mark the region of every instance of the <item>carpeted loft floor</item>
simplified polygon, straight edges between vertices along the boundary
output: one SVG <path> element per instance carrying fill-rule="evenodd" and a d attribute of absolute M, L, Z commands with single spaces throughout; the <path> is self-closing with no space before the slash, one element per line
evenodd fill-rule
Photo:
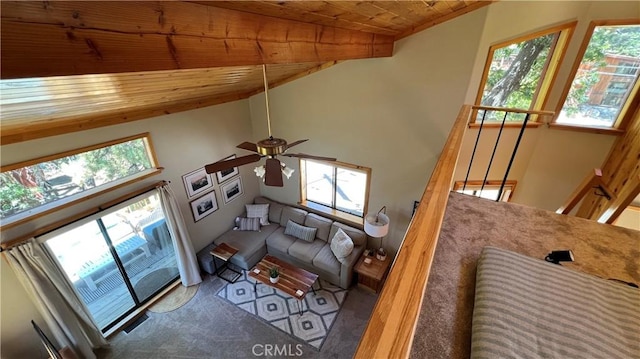
<path fill-rule="evenodd" d="M 433 264 L 412 347 L 411 358 L 447 359 L 470 358 L 471 324 L 475 284 L 476 263 L 482 248 L 488 244 L 540 259 L 553 250 L 572 249 L 576 262 L 562 264 L 568 268 L 608 279 L 612 278 L 640 284 L 640 232 L 555 213 L 515 204 L 500 203 L 451 192 Z"/>
<path fill-rule="evenodd" d="M 164 313 L 147 312 L 149 318 L 129 333 L 121 332 L 110 340 L 111 348 L 98 351 L 98 359 L 124 358 L 122 359 L 172 358 L 192 359 L 199 358 L 246 358 L 265 357 L 265 345 L 276 346 L 290 356 L 305 358 L 352 358 L 378 296 L 362 290 L 355 286 L 351 288 L 327 338 L 319 351 L 315 348 L 279 330 L 257 317 L 235 306 L 216 295 L 225 283 L 219 278 L 206 275 L 195 296 L 185 305 L 173 311 Z"/>

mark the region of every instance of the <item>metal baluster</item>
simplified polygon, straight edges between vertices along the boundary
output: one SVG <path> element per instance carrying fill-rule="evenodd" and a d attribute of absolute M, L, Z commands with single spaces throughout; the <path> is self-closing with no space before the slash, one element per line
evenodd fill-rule
<path fill-rule="evenodd" d="M 508 113 L 506 110 L 502 121 L 496 141 L 486 172 L 482 184 L 480 191 L 478 196 L 481 197 L 482 192 L 484 188 L 490 169 L 493 160 L 498 146 L 502 131 L 503 130 Z"/>
<path fill-rule="evenodd" d="M 496 201 L 500 200 L 511 167 L 515 157 L 522 137 L 528 121 L 529 121 L 530 115 L 531 114 L 527 113 L 524 120 L 522 125 L 517 139 L 507 168 L 499 190 L 498 195 Z"/>
<path fill-rule="evenodd" d="M 463 192 L 464 193 L 468 179 L 470 171 L 474 158 L 476 150 L 479 140 L 483 126 L 487 112 L 487 110 L 483 110 L 483 114 L 480 125 L 477 137 L 474 146 L 469 164 L 468 168 L 463 185 L 462 193 Z"/>

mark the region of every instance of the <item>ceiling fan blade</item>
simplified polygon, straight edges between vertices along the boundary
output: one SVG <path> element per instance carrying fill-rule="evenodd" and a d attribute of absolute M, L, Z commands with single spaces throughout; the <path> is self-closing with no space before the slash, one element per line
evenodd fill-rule
<path fill-rule="evenodd" d="M 249 155 L 228 160 L 220 161 L 211 164 L 205 165 L 205 171 L 208 173 L 213 173 L 224 170 L 254 162 L 259 160 L 263 157 L 258 154 Z"/>
<path fill-rule="evenodd" d="M 287 145 L 287 149 L 288 149 L 297 145 L 305 142 L 309 140 L 307 139 L 302 139 L 304 140 L 299 140 Z"/>
<path fill-rule="evenodd" d="M 280 161 L 276 159 L 272 158 L 267 158 L 266 162 L 265 185 L 272 186 L 283 187 L 283 176 L 281 170 L 282 169 Z"/>
<path fill-rule="evenodd" d="M 319 160 L 332 162 L 338 160 L 335 158 L 318 156 L 305 154 L 301 153 L 297 154 L 290 154 L 284 153 L 286 154 L 280 154 L 283 156 L 301 158 L 314 159 Z"/>
<path fill-rule="evenodd" d="M 257 152 L 257 147 L 255 143 L 248 142 L 244 142 L 240 144 L 235 147 L 239 148 L 254 152 Z"/>

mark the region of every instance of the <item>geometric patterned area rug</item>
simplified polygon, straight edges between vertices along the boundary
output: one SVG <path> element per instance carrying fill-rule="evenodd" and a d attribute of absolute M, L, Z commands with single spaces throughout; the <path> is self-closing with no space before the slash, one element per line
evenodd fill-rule
<path fill-rule="evenodd" d="M 247 276 L 248 272 L 244 271 L 235 283 L 228 283 L 218 292 L 218 296 L 265 321 L 275 327 L 305 342 L 319 350 L 327 337 L 330 330 L 346 297 L 348 291 L 319 279 L 314 283 L 315 295 L 311 289 L 305 297 L 302 302 L 281 291 L 259 282 L 254 293 L 254 279 Z M 300 308 L 299 304 L 303 305 L 303 315 L 299 313 Z"/>

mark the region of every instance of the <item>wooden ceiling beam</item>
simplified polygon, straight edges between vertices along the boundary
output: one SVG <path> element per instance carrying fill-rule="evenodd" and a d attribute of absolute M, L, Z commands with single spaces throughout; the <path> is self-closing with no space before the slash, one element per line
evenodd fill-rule
<path fill-rule="evenodd" d="M 77 2 L 13 2 L 1 1 L 1 6 L 2 79 L 16 78 L 184 69 L 267 64 L 331 61 L 392 56 L 394 40 L 392 36 L 369 33 L 271 17 L 185 2 L 121 2 L 99 1 Z"/>

